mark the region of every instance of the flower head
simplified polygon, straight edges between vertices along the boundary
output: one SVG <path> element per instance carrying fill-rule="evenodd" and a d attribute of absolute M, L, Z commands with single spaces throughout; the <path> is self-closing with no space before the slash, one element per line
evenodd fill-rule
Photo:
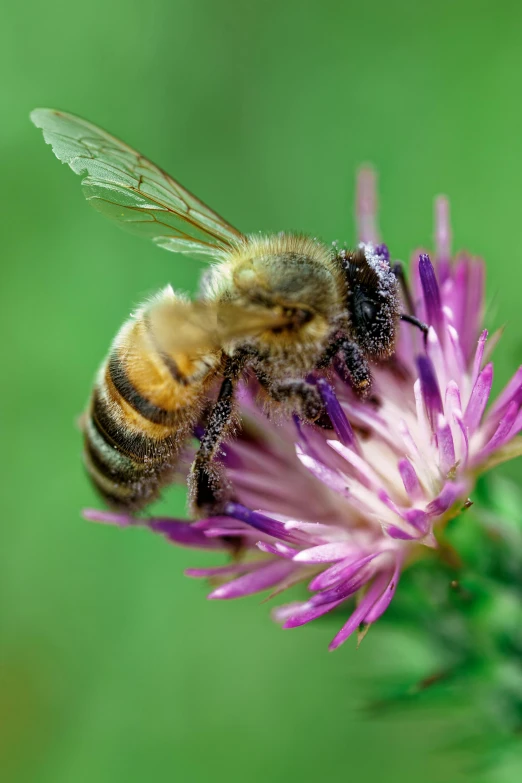
<path fill-rule="evenodd" d="M 493 403 L 489 404 L 494 368 L 488 357 L 488 333 L 483 328 L 485 266 L 481 260 L 462 254 L 450 260 L 450 232 L 447 201 L 441 197 L 436 203 L 436 247 L 433 259 L 423 252 L 414 259 L 410 271 L 411 291 L 403 305 L 428 326 L 427 338 L 402 322 L 394 357 L 374 367 L 372 395 L 364 401 L 354 393 L 341 365 L 309 377 L 318 386 L 333 429 L 324 429 L 297 420 L 274 423 L 267 418 L 257 401 L 254 381 L 243 383 L 238 394 L 243 427 L 237 438 L 224 445 L 222 459 L 235 499 L 226 506 L 226 515 L 192 522 L 164 519 L 141 520 L 105 512 L 87 511 L 87 518 L 124 525 L 143 524 L 178 544 L 206 548 L 235 548 L 238 556 L 229 564 L 216 568 L 188 569 L 188 576 L 220 578 L 221 584 L 208 595 L 214 599 L 234 598 L 270 589 L 274 595 L 299 582 L 308 582 L 309 599 L 284 605 L 273 612 L 286 629 L 310 622 L 356 596 L 355 607 L 329 646 L 333 650 L 357 629 L 365 628 L 378 619 L 392 601 L 402 569 L 429 549 L 437 550 L 446 523 L 467 505 L 479 473 L 521 452 L 522 408 L 522 366 Z M 376 227 L 374 173 L 365 169 L 359 175 L 357 207 L 359 238 L 376 263 L 389 268 L 389 250 L 380 242 Z"/>

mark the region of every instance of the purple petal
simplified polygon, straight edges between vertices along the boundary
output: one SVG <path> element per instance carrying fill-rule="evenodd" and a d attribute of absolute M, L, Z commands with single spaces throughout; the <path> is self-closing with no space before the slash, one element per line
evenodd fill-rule
<path fill-rule="evenodd" d="M 260 541 L 255 545 L 263 552 L 285 558 L 286 559 L 293 559 L 297 550 L 283 543 L 278 541 L 273 544 L 266 542 Z"/>
<path fill-rule="evenodd" d="M 484 306 L 485 270 L 485 266 L 483 261 L 479 259 L 468 259 L 468 278 L 466 295 L 466 320 L 464 324 L 464 330 L 461 336 L 464 346 L 466 358 L 470 358 L 473 353 L 475 343 L 480 326 L 482 322 Z"/>
<path fill-rule="evenodd" d="M 460 461 L 461 466 L 466 467 L 469 457 L 469 441 L 468 430 L 465 424 L 461 415 L 456 412 L 453 414 L 453 418 L 459 428 L 461 432 L 461 437 L 462 451 Z"/>
<path fill-rule="evenodd" d="M 505 414 L 499 423 L 493 435 L 481 450 L 480 455 L 481 459 L 502 446 L 508 440 L 516 434 L 516 432 L 511 432 L 518 413 L 520 408 L 517 401 L 512 401 L 507 407 Z"/>
<path fill-rule="evenodd" d="M 311 604 L 307 602 L 294 607 L 293 613 L 289 615 L 283 625 L 283 629 L 288 629 L 298 627 L 308 623 L 331 611 L 344 602 L 345 598 L 344 598 L 329 604 L 325 604 L 317 606 Z"/>
<path fill-rule="evenodd" d="M 467 256 L 460 256 L 454 266 L 452 277 L 452 288 L 451 305 L 465 360 L 469 364 L 476 350 L 476 344 L 482 320 L 484 304 L 484 282 L 485 270 L 483 262 L 477 259 L 472 259 Z"/>
<path fill-rule="evenodd" d="M 471 380 L 473 387 L 477 379 L 481 369 L 484 356 L 485 348 L 488 336 L 488 331 L 484 329 L 479 338 L 473 361 L 473 366 Z"/>
<path fill-rule="evenodd" d="M 427 512 L 432 516 L 438 516 L 444 513 L 454 504 L 457 499 L 463 492 L 463 486 L 459 483 L 447 482 L 437 497 L 427 505 Z"/>
<path fill-rule="evenodd" d="M 335 471 L 328 467 L 321 461 L 307 454 L 303 453 L 298 445 L 296 451 L 298 457 L 301 462 L 316 478 L 335 492 L 348 498 L 349 492 L 345 477 L 337 471 Z"/>
<path fill-rule="evenodd" d="M 358 170 L 356 188 L 356 216 L 357 234 L 359 242 L 377 244 L 379 240 L 379 235 L 376 222 L 377 210 L 376 179 L 376 175 L 374 170 L 368 167 L 364 167 Z"/>
<path fill-rule="evenodd" d="M 221 541 L 209 539 L 205 532 L 199 528 L 210 520 L 201 520 L 198 527 L 186 521 L 167 518 L 155 518 L 145 519 L 135 518 L 130 515 L 120 514 L 92 509 L 88 509 L 83 512 L 85 520 L 117 525 L 121 527 L 139 526 L 146 527 L 162 535 L 170 541 L 178 545 L 192 548 L 207 549 L 226 549 L 227 545 Z"/>
<path fill-rule="evenodd" d="M 421 254 L 419 261 L 419 272 L 422 288 L 428 325 L 433 325 L 441 339 L 443 336 L 442 328 L 443 324 L 443 317 L 440 297 L 440 293 L 435 273 L 428 254 Z"/>
<path fill-rule="evenodd" d="M 185 575 L 192 578 L 208 578 L 231 575 L 234 575 L 251 571 L 257 570 L 263 566 L 264 561 L 247 561 L 249 562 L 233 563 L 228 565 L 209 568 L 203 568 L 199 569 L 195 568 L 189 568 L 184 571 Z"/>
<path fill-rule="evenodd" d="M 329 646 L 330 652 L 339 646 L 354 632 L 384 591 L 389 578 L 389 573 L 385 573 L 376 578 L 347 622 L 333 639 Z"/>
<path fill-rule="evenodd" d="M 224 536 L 230 539 L 232 537 L 258 539 L 260 535 L 255 530 L 244 527 L 231 528 L 231 527 L 224 526 L 220 527 L 210 528 L 205 531 L 205 535 L 209 538 L 219 538 Z"/>
<path fill-rule="evenodd" d="M 498 421 L 511 401 L 518 398 L 522 389 L 522 366 L 517 369 L 517 370 L 508 383 L 493 403 L 488 414 L 488 422 L 490 419 Z"/>
<path fill-rule="evenodd" d="M 351 426 L 341 406 L 338 401 L 333 389 L 324 377 L 317 380 L 317 385 L 327 412 L 334 427 L 336 433 L 340 441 L 344 445 L 352 448 L 356 446 L 356 439 Z"/>
<path fill-rule="evenodd" d="M 359 482 L 369 489 L 375 490 L 382 482 L 366 460 L 353 451 L 339 443 L 339 441 L 329 440 L 327 442 L 331 449 L 341 455 L 348 464 L 356 471 Z"/>
<path fill-rule="evenodd" d="M 423 495 L 422 489 L 416 472 L 413 466 L 409 460 L 405 458 L 398 461 L 398 467 L 403 483 L 405 489 L 408 495 L 413 500 L 419 500 Z"/>
<path fill-rule="evenodd" d="M 459 387 L 455 381 L 450 380 L 446 388 L 445 401 L 446 412 L 448 417 L 452 416 L 455 411 L 462 413 L 462 405 Z"/>
<path fill-rule="evenodd" d="M 382 243 L 375 247 L 375 254 L 381 257 L 386 261 L 390 262 L 390 254 L 389 249 L 387 245 Z"/>
<path fill-rule="evenodd" d="M 341 560 L 354 553 L 355 546 L 349 542 L 336 542 L 318 545 L 298 552 L 294 557 L 294 562 L 306 563 L 310 564 L 335 562 Z"/>
<path fill-rule="evenodd" d="M 208 595 L 208 599 L 230 599 L 250 595 L 272 587 L 282 580 L 286 578 L 291 572 L 295 570 L 295 566 L 287 561 L 278 560 L 262 567 L 251 573 L 248 573 L 232 581 L 220 586 Z"/>
<path fill-rule="evenodd" d="M 418 356 L 417 361 L 422 394 L 427 414 L 432 428 L 434 430 L 438 415 L 442 413 L 442 401 L 434 367 L 428 356 Z"/>
<path fill-rule="evenodd" d="M 437 440 L 439 456 L 439 468 L 445 477 L 455 465 L 455 449 L 451 429 L 444 417 L 440 416 L 437 431 Z"/>
<path fill-rule="evenodd" d="M 355 560 L 346 559 L 332 566 L 316 576 L 309 584 L 309 589 L 313 591 L 318 590 L 323 590 L 339 582 L 348 580 L 362 568 L 381 554 L 383 552 L 376 552 Z"/>
<path fill-rule="evenodd" d="M 227 516 L 213 516 L 193 521 L 192 526 L 196 529 L 202 530 L 206 532 L 213 531 L 218 527 L 222 529 L 225 528 L 231 532 L 241 532 L 246 531 L 249 529 L 243 526 L 238 526 L 237 520 Z"/>
<path fill-rule="evenodd" d="M 522 429 L 522 409 L 519 411 L 511 429 L 508 440 L 513 439 Z"/>
<path fill-rule="evenodd" d="M 466 374 L 466 363 L 463 354 L 458 334 L 454 326 L 448 325 L 447 329 L 447 333 L 449 337 L 449 346 L 445 346 L 447 347 L 446 359 L 450 376 L 452 376 L 460 379 Z"/>
<path fill-rule="evenodd" d="M 467 314 L 466 308 L 467 275 L 468 267 L 467 263 L 456 263 L 452 269 L 451 279 L 447 280 L 448 287 L 446 301 L 452 309 L 454 324 L 461 339 L 465 328 Z"/>
<path fill-rule="evenodd" d="M 386 532 L 390 538 L 397 540 L 409 540 L 417 539 L 419 536 L 415 534 L 408 533 L 403 529 L 393 525 L 386 526 Z"/>
<path fill-rule="evenodd" d="M 228 549 L 227 544 L 218 538 L 209 538 L 203 530 L 194 527 L 192 524 L 186 522 L 173 520 L 166 518 L 150 518 L 144 522 L 151 530 L 162 535 L 171 542 L 182 546 L 205 549 Z"/>
<path fill-rule="evenodd" d="M 450 269 L 449 262 L 451 254 L 451 230 L 449 214 L 449 203 L 447 198 L 443 196 L 439 196 L 435 201 L 435 243 L 437 260 L 438 274 L 441 284 L 446 280 L 450 273 Z"/>
<path fill-rule="evenodd" d="M 411 525 L 424 534 L 426 531 L 428 524 L 428 515 L 423 510 L 414 508 L 399 508 L 384 490 L 379 490 L 377 494 L 380 500 L 391 510 Z"/>
<path fill-rule="evenodd" d="M 310 606 L 320 606 L 327 604 L 335 603 L 341 600 L 345 600 L 364 586 L 373 576 L 376 570 L 373 563 L 372 564 L 361 567 L 349 578 L 336 583 L 332 587 L 321 592 L 316 593 L 310 598 L 308 602 Z"/>
<path fill-rule="evenodd" d="M 464 422 L 469 430 L 470 434 L 473 434 L 480 424 L 485 409 L 490 395 L 493 379 L 493 366 L 491 362 L 480 372 L 473 389 L 464 416 Z"/>
<path fill-rule="evenodd" d="M 414 252 L 410 257 L 410 278 L 415 310 L 415 315 L 422 321 L 426 322 L 427 318 L 422 285 L 420 275 L 419 265 L 421 254 L 418 252 Z"/>
<path fill-rule="evenodd" d="M 424 535 L 426 534 L 429 524 L 429 517 L 427 513 L 421 509 L 414 509 L 406 509 L 402 515 L 407 522 Z"/>
<path fill-rule="evenodd" d="M 384 612 L 388 607 L 395 593 L 401 569 L 401 559 L 398 558 L 391 579 L 384 592 L 376 602 L 364 618 L 364 622 L 368 624 L 375 622 Z"/>
<path fill-rule="evenodd" d="M 258 512 L 253 511 L 238 503 L 228 503 L 225 508 L 226 514 L 245 523 L 266 535 L 292 543 L 302 543 L 304 538 L 297 533 L 288 531 L 282 523 L 272 518 Z"/>
<path fill-rule="evenodd" d="M 143 520 L 134 518 L 130 515 L 122 514 L 94 509 L 85 509 L 82 513 L 83 517 L 88 521 L 99 522 L 99 523 L 116 525 L 120 527 L 139 526 L 143 525 Z"/>
<path fill-rule="evenodd" d="M 386 507 L 399 516 L 401 516 L 401 512 L 396 503 L 392 500 L 390 496 L 387 491 L 381 488 L 377 490 L 377 494 L 378 498 Z"/>

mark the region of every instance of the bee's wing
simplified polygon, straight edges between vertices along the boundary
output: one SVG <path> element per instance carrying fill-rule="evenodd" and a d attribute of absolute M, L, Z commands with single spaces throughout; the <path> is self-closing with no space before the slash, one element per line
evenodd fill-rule
<path fill-rule="evenodd" d="M 167 297 L 160 303 L 149 311 L 149 319 L 152 323 L 155 338 L 165 351 L 175 354 L 197 354 L 220 349 L 228 344 L 260 334 L 266 330 L 284 327 L 290 319 L 282 313 L 259 307 L 245 307 L 232 303 L 223 303 L 208 301 L 190 301 Z"/>
<path fill-rule="evenodd" d="M 208 257 L 241 238 L 241 234 L 161 169 L 134 150 L 105 131 L 78 117 L 52 109 L 36 109 L 30 115 L 33 123 L 43 131 L 45 141 L 50 144 L 57 158 L 70 166 L 73 171 L 81 176 L 84 195 L 92 206 L 130 231 L 150 238 L 158 245 L 172 251 Z"/>

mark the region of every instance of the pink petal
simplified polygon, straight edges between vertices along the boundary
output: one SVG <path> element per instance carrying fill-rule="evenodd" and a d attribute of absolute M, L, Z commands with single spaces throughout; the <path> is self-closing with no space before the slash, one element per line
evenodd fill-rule
<path fill-rule="evenodd" d="M 232 581 L 220 586 L 208 595 L 208 599 L 230 599 L 250 595 L 264 590 L 274 586 L 282 580 L 288 577 L 295 567 L 291 562 L 278 560 L 262 567 L 252 573 L 248 573 Z"/>
<path fill-rule="evenodd" d="M 379 234 L 377 226 L 377 208 L 376 175 L 375 171 L 369 167 L 362 167 L 357 174 L 356 191 L 356 220 L 358 241 L 366 243 L 370 242 L 375 245 L 379 242 Z"/>
<path fill-rule="evenodd" d="M 341 629 L 329 645 L 329 650 L 332 651 L 342 644 L 357 628 L 382 594 L 385 588 L 389 578 L 389 573 L 385 573 L 376 578 L 345 625 Z"/>
<path fill-rule="evenodd" d="M 443 196 L 438 196 L 435 201 L 435 242 L 438 277 L 442 285 L 450 273 L 451 237 L 451 228 L 449 214 L 449 203 L 447 198 Z"/>
<path fill-rule="evenodd" d="M 192 568 L 185 569 L 185 575 L 192 578 L 210 578 L 218 576 L 226 576 L 232 574 L 238 574 L 247 572 L 257 570 L 264 565 L 263 561 L 251 561 L 247 562 L 230 564 L 228 565 L 202 569 Z"/>
<path fill-rule="evenodd" d="M 427 505 L 427 512 L 432 516 L 438 516 L 446 512 L 465 491 L 464 487 L 461 483 L 447 482 L 437 497 Z"/>
<path fill-rule="evenodd" d="M 318 575 L 309 583 L 309 590 L 323 590 L 343 580 L 348 580 L 362 568 L 379 556 L 382 552 L 376 552 L 352 561 L 349 557 L 335 564 Z"/>
<path fill-rule="evenodd" d="M 471 379 L 472 387 L 473 387 L 480 372 L 484 355 L 486 343 L 488 336 L 488 331 L 484 330 L 481 334 L 477 344 L 476 352 L 475 353 L 473 363 L 473 367 Z"/>
<path fill-rule="evenodd" d="M 472 435 L 480 424 L 485 409 L 490 395 L 493 379 L 493 366 L 490 362 L 480 373 L 473 388 L 469 402 L 464 415 L 464 422 Z"/>
<path fill-rule="evenodd" d="M 439 468 L 445 477 L 455 465 L 455 449 L 451 429 L 444 417 L 440 416 L 438 420 L 437 435 L 437 440 L 439 456 Z"/>
<path fill-rule="evenodd" d="M 517 369 L 517 370 L 503 390 L 498 396 L 492 405 L 488 415 L 488 420 L 497 420 L 497 421 L 513 398 L 517 396 L 522 388 L 522 366 Z"/>
<path fill-rule="evenodd" d="M 335 562 L 344 559 L 358 551 L 358 547 L 355 547 L 353 543 L 347 542 L 337 542 L 318 545 L 298 552 L 294 557 L 294 562 L 306 563 L 310 564 Z"/>
<path fill-rule="evenodd" d="M 515 400 L 508 405 L 505 413 L 493 435 L 481 450 L 479 460 L 487 456 L 492 452 L 504 445 L 512 436 L 511 432 L 519 411 L 519 405 Z M 517 434 L 514 431 L 513 435 Z"/>
<path fill-rule="evenodd" d="M 401 561 L 398 557 L 395 568 L 390 581 L 381 597 L 378 599 L 368 613 L 364 618 L 364 622 L 369 624 L 375 622 L 384 612 L 388 607 L 395 593 L 401 569 Z"/>
<path fill-rule="evenodd" d="M 413 501 L 421 499 L 423 496 L 423 492 L 416 472 L 413 466 L 409 460 L 405 458 L 398 461 L 398 469 L 406 492 Z"/>
<path fill-rule="evenodd" d="M 293 559 L 297 550 L 280 542 L 270 543 L 262 541 L 258 541 L 256 545 L 261 551 L 288 559 Z"/>
<path fill-rule="evenodd" d="M 308 623 L 312 621 L 334 609 L 347 599 L 343 598 L 330 604 L 325 604 L 318 606 L 312 605 L 308 602 L 296 606 L 293 613 L 289 615 L 283 625 L 283 628 L 288 629 L 298 627 Z"/>

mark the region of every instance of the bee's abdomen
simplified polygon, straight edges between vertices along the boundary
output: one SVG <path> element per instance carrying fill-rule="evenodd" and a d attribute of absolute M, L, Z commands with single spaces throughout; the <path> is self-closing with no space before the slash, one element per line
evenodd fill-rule
<path fill-rule="evenodd" d="M 85 421 L 84 430 L 85 440 L 84 459 L 87 470 L 96 488 L 108 504 L 113 507 L 137 510 L 156 498 L 161 488 L 173 474 L 180 450 L 190 435 L 202 403 L 206 379 L 204 375 L 195 379 L 182 374 L 172 358 L 162 355 L 154 341 L 145 318 L 139 318 L 124 325 L 99 373 Z"/>

